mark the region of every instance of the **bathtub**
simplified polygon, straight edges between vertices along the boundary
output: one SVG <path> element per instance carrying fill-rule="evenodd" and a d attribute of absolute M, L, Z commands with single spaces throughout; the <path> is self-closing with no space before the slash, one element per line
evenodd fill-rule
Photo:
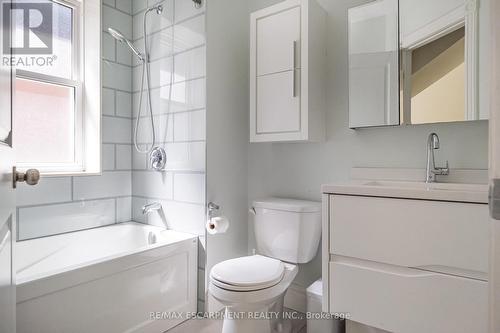
<path fill-rule="evenodd" d="M 163 332 L 185 320 L 184 316 L 163 315 L 160 320 L 152 313 L 188 313 L 196 311 L 197 287 L 197 236 L 135 223 L 124 223 L 111 226 L 20 242 L 16 243 L 15 262 L 17 273 L 17 333 L 82 333 Z"/>

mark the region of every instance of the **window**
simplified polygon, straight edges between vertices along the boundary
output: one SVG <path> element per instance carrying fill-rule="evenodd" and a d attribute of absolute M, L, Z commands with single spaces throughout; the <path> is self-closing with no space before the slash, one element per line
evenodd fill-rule
<path fill-rule="evenodd" d="M 27 15 L 23 7 L 18 10 L 14 7 L 11 13 L 12 38 L 14 66 L 16 70 L 14 106 L 14 116 L 13 141 L 16 151 L 18 169 L 37 168 L 43 174 L 63 174 L 96 173 L 100 172 L 100 23 L 100 13 L 99 0 L 46 0 L 42 2 L 48 4 L 51 14 L 47 15 L 50 25 L 41 24 L 46 18 L 43 12 L 38 16 L 34 10 Z M 25 20 L 29 20 L 29 27 L 37 27 L 34 33 L 29 33 L 29 47 L 50 46 L 50 52 L 35 54 L 18 53 L 15 46 L 26 44 L 26 24 Z"/>

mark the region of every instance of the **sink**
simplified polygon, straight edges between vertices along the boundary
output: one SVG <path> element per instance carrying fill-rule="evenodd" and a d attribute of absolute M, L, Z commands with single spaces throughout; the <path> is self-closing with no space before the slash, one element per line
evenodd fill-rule
<path fill-rule="evenodd" d="M 417 199 L 447 201 L 488 204 L 488 185 L 484 184 L 450 183 L 429 183 L 414 181 L 398 181 L 376 180 L 358 180 L 343 184 L 322 185 L 323 193 L 332 194 L 338 194 L 383 197 Z"/>
<path fill-rule="evenodd" d="M 488 185 L 482 184 L 473 184 L 451 183 L 432 183 L 404 181 L 380 181 L 377 180 L 373 181 L 368 181 L 361 184 L 368 186 L 384 187 L 395 188 L 405 188 L 410 189 L 425 190 L 429 191 L 433 190 L 450 191 L 463 191 L 484 192 L 488 192 Z"/>

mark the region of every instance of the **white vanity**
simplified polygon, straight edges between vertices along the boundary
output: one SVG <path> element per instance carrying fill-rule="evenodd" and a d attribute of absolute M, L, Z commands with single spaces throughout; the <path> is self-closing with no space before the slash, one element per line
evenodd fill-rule
<path fill-rule="evenodd" d="M 351 320 L 367 325 L 397 333 L 432 333 L 487 332 L 488 314 L 488 294 L 489 222 L 487 185 L 483 185 L 358 180 L 346 185 L 323 185 L 323 273 L 324 289 L 323 310 L 332 313 L 338 312 L 349 313 Z"/>

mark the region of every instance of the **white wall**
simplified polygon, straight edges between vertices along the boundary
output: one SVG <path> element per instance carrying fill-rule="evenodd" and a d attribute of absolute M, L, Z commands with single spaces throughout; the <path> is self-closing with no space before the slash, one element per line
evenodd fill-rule
<path fill-rule="evenodd" d="M 320 185 L 326 183 L 349 180 L 351 167 L 395 167 L 424 168 L 426 156 L 425 144 L 428 134 L 433 131 L 437 132 L 441 139 L 441 148 L 437 153 L 438 164 L 448 158 L 451 168 L 479 168 L 486 169 L 488 165 L 488 122 L 461 123 L 404 127 L 366 129 L 354 131 L 348 129 L 347 8 L 367 2 L 359 0 L 320 0 L 322 4 L 329 14 L 328 23 L 328 83 L 327 138 L 326 142 L 317 144 L 249 144 L 248 167 L 249 201 L 257 197 L 273 195 L 316 200 L 320 200 Z M 319 254 L 311 263 L 301 266 L 295 283 L 306 286 L 320 276 L 321 268 Z M 249 222 L 249 250 L 254 246 L 252 221 Z M 278 1 L 255 1 L 256 9 Z M 483 0 L 480 21 L 485 13 Z M 484 105 L 484 99 L 488 97 L 481 94 L 481 105 Z M 488 38 L 479 38 L 484 44 Z M 480 77 L 480 82 L 484 81 L 485 77 Z M 482 67 L 487 66 L 483 61 Z M 485 56 L 480 54 L 482 60 Z"/>
<path fill-rule="evenodd" d="M 207 152 L 207 201 L 213 201 L 221 206 L 221 213 L 230 219 L 231 224 L 226 234 L 207 236 L 207 274 L 214 264 L 227 259 L 247 255 L 247 156 L 249 117 L 249 13 L 247 0 L 208 0 L 207 5 Z"/>

